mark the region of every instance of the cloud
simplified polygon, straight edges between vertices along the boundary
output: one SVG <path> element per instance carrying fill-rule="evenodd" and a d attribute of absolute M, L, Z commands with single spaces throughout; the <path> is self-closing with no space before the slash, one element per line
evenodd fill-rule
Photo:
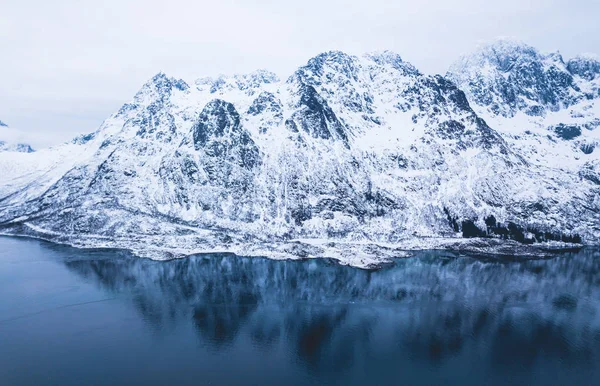
<path fill-rule="evenodd" d="M 579 1 L 576 8 L 570 0 L 507 0 L 495 2 L 475 0 L 390 1 L 386 0 L 356 1 L 305 0 L 301 2 L 285 2 L 272 0 L 172 1 L 140 1 L 107 0 L 96 2 L 68 0 L 47 1 L 19 0 L 4 0 L 0 17 L 0 81 L 0 119 L 12 122 L 30 135 L 51 133 L 49 143 L 67 140 L 78 133 L 95 130 L 106 117 L 131 98 L 143 82 L 159 71 L 187 79 L 222 73 L 248 72 L 258 68 L 270 69 L 285 78 L 297 67 L 319 52 L 336 49 L 358 54 L 374 50 L 391 49 L 427 73 L 444 73 L 453 60 L 475 47 L 478 42 L 501 36 L 515 36 L 545 51 L 561 50 L 567 57 L 583 52 L 600 52 L 600 36 L 597 32 L 596 15 L 600 14 L 600 3 L 594 0 Z"/>

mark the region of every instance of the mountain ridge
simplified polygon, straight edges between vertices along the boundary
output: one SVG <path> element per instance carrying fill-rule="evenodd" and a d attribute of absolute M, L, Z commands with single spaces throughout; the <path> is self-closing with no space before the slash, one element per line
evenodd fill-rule
<path fill-rule="evenodd" d="M 548 144 L 548 157 L 541 153 L 546 143 L 533 145 L 493 120 L 499 116 L 509 123 L 516 115 L 494 114 L 461 79 L 456 83 L 446 77 L 425 75 L 396 54 L 387 51 L 358 56 L 332 51 L 317 55 L 283 81 L 265 70 L 231 77 L 206 78 L 190 83 L 159 73 L 145 83 L 133 99 L 104 122 L 97 132 L 43 153 L 57 167 L 16 173 L 0 187 L 0 233 L 40 237 L 81 247 L 122 247 L 144 257 L 167 258 L 202 252 L 222 251 L 274 257 L 332 257 L 350 265 L 369 266 L 403 254 L 402 249 L 429 248 L 469 249 L 486 252 L 541 254 L 564 243 L 596 243 L 600 238 L 600 206 L 597 150 L 587 153 L 554 131 L 552 139 L 565 157 L 580 157 L 566 168 L 543 164 L 555 149 Z M 570 66 L 587 80 L 595 70 L 594 62 L 579 61 Z M 570 107 L 548 99 L 550 115 Z M 543 57 L 527 50 L 515 62 Z M 530 142 L 541 141 L 542 134 L 532 133 Z M 594 89 L 595 76 L 586 85 Z"/>

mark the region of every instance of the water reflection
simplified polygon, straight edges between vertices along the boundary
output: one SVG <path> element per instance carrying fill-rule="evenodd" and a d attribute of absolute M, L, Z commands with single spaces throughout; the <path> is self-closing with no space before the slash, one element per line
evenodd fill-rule
<path fill-rule="evenodd" d="M 96 282 L 107 292 L 131 295 L 131 302 L 150 326 L 158 331 L 183 322 L 192 323 L 202 345 L 218 351 L 229 349 L 239 341 L 250 341 L 256 347 L 266 350 L 282 347 L 297 361 L 317 372 L 337 372 L 361 365 L 383 366 L 392 363 L 423 363 L 434 366 L 461 357 L 501 370 L 534 366 L 541 359 L 547 362 L 557 361 L 564 364 L 600 363 L 600 250 L 587 249 L 551 259 L 519 262 L 488 259 L 484 260 L 438 252 L 424 252 L 413 258 L 399 260 L 391 267 L 375 272 L 344 267 L 328 261 L 283 262 L 221 255 L 160 262 L 110 255 L 73 256 L 64 262 L 68 269 Z"/>

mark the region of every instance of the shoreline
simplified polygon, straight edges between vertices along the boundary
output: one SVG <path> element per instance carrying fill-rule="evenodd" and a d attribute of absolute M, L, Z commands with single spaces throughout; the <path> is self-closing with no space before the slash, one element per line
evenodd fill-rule
<path fill-rule="evenodd" d="M 83 250 L 118 251 L 127 253 L 138 258 L 145 258 L 157 261 L 166 261 L 190 257 L 196 255 L 221 254 L 232 254 L 238 256 L 267 258 L 273 260 L 294 260 L 327 259 L 334 260 L 339 264 L 367 270 L 375 270 L 382 269 L 396 259 L 412 257 L 414 253 L 427 250 L 457 253 L 459 258 L 462 253 L 487 259 L 508 259 L 516 261 L 549 258 L 563 253 L 576 252 L 594 244 L 576 244 L 560 242 L 548 242 L 532 244 L 522 244 L 515 241 L 492 238 L 438 238 L 430 237 L 410 238 L 398 243 L 380 243 L 374 242 L 319 239 L 301 239 L 267 242 L 261 241 L 224 245 L 214 244 L 201 247 L 183 236 L 153 235 L 142 239 L 130 238 L 109 238 L 105 236 L 75 237 L 68 235 L 45 234 L 41 232 L 15 233 L 0 231 L 0 237 L 15 237 L 32 239 Z"/>

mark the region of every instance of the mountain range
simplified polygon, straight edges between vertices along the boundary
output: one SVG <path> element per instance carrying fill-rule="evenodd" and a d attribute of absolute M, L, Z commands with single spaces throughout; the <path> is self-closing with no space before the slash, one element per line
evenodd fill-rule
<path fill-rule="evenodd" d="M 334 51 L 317 55 L 284 80 L 267 71 L 186 81 L 159 73 L 145 83 L 137 94 L 91 134 L 81 136 L 68 143 L 29 154 L 0 151 L 0 233 L 36 237 L 80 247 L 124 248 L 142 257 L 164 259 L 205 252 L 227 252 L 276 258 L 327 257 L 365 268 L 405 254 L 409 249 L 442 248 L 504 254 L 541 255 L 554 249 L 600 242 L 600 60 L 588 55 L 566 60 L 558 53 L 546 54 L 518 41 L 497 40 L 458 60 L 445 75 L 426 75 L 396 54 L 389 51 L 356 56 Z"/>

